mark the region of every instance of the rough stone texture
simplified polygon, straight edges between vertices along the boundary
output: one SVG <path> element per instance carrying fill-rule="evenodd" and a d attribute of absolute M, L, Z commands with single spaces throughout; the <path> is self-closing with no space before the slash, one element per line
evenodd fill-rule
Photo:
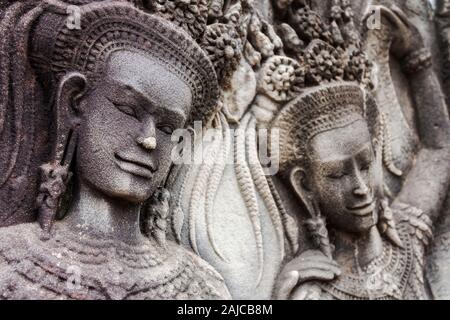
<path fill-rule="evenodd" d="M 450 180 L 450 122 L 446 103 L 449 99 L 450 5 L 447 0 L 436 1 L 434 10 L 426 0 L 117 0 L 30 0 L 0 2 L 0 257 L 0 297 L 7 299 L 294 299 L 450 299 L 450 202 L 447 197 Z M 185 148 L 180 155 L 201 161 L 179 163 L 174 157 L 181 128 Z M 74 9 L 80 13 L 80 28 L 74 28 L 68 12 Z"/>

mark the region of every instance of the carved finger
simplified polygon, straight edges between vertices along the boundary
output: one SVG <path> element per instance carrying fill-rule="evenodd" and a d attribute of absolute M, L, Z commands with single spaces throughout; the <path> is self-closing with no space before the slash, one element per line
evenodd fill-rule
<path fill-rule="evenodd" d="M 302 266 L 312 265 L 313 266 L 316 264 L 331 266 L 336 268 L 340 268 L 340 265 L 336 262 L 328 258 L 318 257 L 313 257 L 304 259 L 295 260 L 295 262 L 291 264 L 295 267 L 292 267 L 296 269 L 302 268 Z"/>
<path fill-rule="evenodd" d="M 410 29 L 415 29 L 415 27 L 407 16 L 397 5 L 394 4 L 390 6 L 390 8 L 397 16 L 402 22 L 402 23 Z"/>
<path fill-rule="evenodd" d="M 377 6 L 377 7 L 380 11 L 381 15 L 387 19 L 393 26 L 395 26 L 396 30 L 402 34 L 408 34 L 410 30 L 400 17 L 396 14 L 390 9 L 384 6 Z"/>
<path fill-rule="evenodd" d="M 333 259 L 325 255 L 322 251 L 316 250 L 308 250 L 301 254 L 302 255 L 295 259 L 301 261 L 305 261 L 307 259 L 313 259 L 322 261 L 327 262 L 332 262 L 337 264 L 335 265 L 338 265 Z"/>
<path fill-rule="evenodd" d="M 306 272 L 309 270 L 320 270 L 326 272 L 331 272 L 336 275 L 339 276 L 341 273 L 341 269 L 340 267 L 330 263 L 319 263 L 315 261 L 314 262 L 310 262 L 306 263 L 303 265 L 299 266 L 299 268 L 295 269 L 300 273 Z"/>
<path fill-rule="evenodd" d="M 320 299 L 321 291 L 321 289 L 317 284 L 313 283 L 308 283 L 303 285 L 302 285 L 295 289 L 290 298 L 292 300 L 316 300 Z"/>
<path fill-rule="evenodd" d="M 276 299 L 281 300 L 288 300 L 294 288 L 298 285 L 299 274 L 296 270 L 291 272 L 287 273 L 285 277 L 282 279 L 278 290 L 278 294 L 276 295 Z"/>
<path fill-rule="evenodd" d="M 287 266 L 295 266 L 293 267 L 304 265 L 308 263 L 316 263 L 329 264 L 334 266 L 339 267 L 339 264 L 335 261 L 323 255 L 318 255 L 316 256 L 312 255 L 310 256 L 302 256 L 295 259 L 290 262 L 289 262 Z"/>
<path fill-rule="evenodd" d="M 310 270 L 300 273 L 299 274 L 299 278 L 298 283 L 302 283 L 315 280 L 320 281 L 329 281 L 334 280 L 336 276 L 337 275 L 330 271 L 326 271 L 318 269 L 310 269 Z"/>

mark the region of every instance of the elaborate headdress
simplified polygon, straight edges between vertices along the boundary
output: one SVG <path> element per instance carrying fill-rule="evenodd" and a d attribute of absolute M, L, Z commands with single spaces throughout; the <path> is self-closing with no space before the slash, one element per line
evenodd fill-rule
<path fill-rule="evenodd" d="M 281 170 L 285 170 L 294 162 L 302 161 L 306 152 L 305 147 L 309 140 L 319 133 L 337 127 L 343 126 L 363 117 L 368 119 L 374 137 L 379 138 L 380 121 L 375 103 L 366 89 L 371 89 L 371 64 L 362 50 L 362 45 L 359 33 L 353 21 L 353 12 L 349 1 L 343 0 L 333 0 L 328 21 L 316 12 L 304 1 L 296 1 L 288 8 L 286 13 L 289 23 L 280 25 L 279 30 L 284 40 L 287 54 L 297 59 L 303 71 L 304 79 L 304 84 L 300 95 L 288 104 L 279 112 L 271 126 L 280 129 L 280 142 L 279 149 L 272 151 L 280 153 L 275 155 L 279 158 Z M 300 50 L 294 46 L 289 46 L 293 42 L 304 48 Z"/>
<path fill-rule="evenodd" d="M 125 2 L 94 2 L 80 7 L 80 29 L 69 28 L 67 24 L 67 13 L 64 8 L 55 8 L 50 12 L 41 15 L 36 23 L 35 30 L 31 39 L 31 59 L 39 74 L 44 76 L 46 80 L 53 82 L 70 71 L 77 71 L 86 75 L 90 83 L 95 83 L 110 53 L 125 48 L 150 53 L 153 58 L 179 76 L 190 87 L 193 97 L 193 118 L 198 120 L 209 118 L 214 111 L 218 96 L 218 86 L 216 76 L 212 65 L 207 55 L 189 34 L 156 15 L 147 14 L 131 5 Z"/>
<path fill-rule="evenodd" d="M 278 128 L 280 136 L 279 147 L 279 154 L 273 156 L 278 156 L 280 163 L 280 169 L 283 171 L 288 169 L 294 164 L 304 161 L 307 152 L 306 148 L 309 141 L 319 133 L 350 124 L 360 119 L 366 119 L 370 129 L 375 144 L 377 144 L 380 133 L 380 122 L 378 110 L 373 100 L 367 96 L 357 83 L 345 82 L 336 82 L 334 83 L 326 84 L 306 91 L 301 95 L 292 101 L 281 110 L 273 122 L 272 126 Z"/>
<path fill-rule="evenodd" d="M 43 179 L 37 204 L 53 214 L 63 192 L 76 136 L 72 134 L 73 126 L 53 103 L 54 96 L 46 96 L 47 92 L 53 93 L 59 81 L 67 74 L 74 71 L 86 76 L 89 86 L 94 85 L 110 53 L 123 48 L 149 53 L 156 60 L 181 78 L 191 88 L 193 99 L 192 120 L 208 120 L 216 111 L 219 88 L 215 70 L 207 51 L 203 50 L 199 44 L 206 29 L 206 18 L 201 18 L 201 26 L 194 24 L 203 14 L 204 0 L 189 1 L 189 10 L 200 10 L 201 16 L 184 13 L 189 21 L 183 24 L 177 10 L 173 5 L 187 3 L 181 0 L 159 1 L 157 7 L 148 6 L 149 2 L 137 0 L 102 1 L 88 0 L 31 0 L 16 2 L 0 7 L 0 25 L 3 35 L 0 41 L 0 144 L 2 151 L 0 158 L 0 197 L 2 212 L 0 216 L 0 226 L 35 220 L 34 213 L 40 165 Z M 76 4 L 80 21 L 75 27 L 68 24 L 72 6 Z M 55 119 L 51 124 L 48 119 Z"/>

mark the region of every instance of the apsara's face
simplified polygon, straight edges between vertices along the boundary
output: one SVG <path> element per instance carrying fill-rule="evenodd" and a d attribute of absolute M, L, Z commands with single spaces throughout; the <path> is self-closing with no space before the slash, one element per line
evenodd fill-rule
<path fill-rule="evenodd" d="M 375 156 L 368 127 L 365 120 L 361 119 L 346 126 L 321 133 L 316 136 L 310 141 L 309 148 L 310 167 L 308 171 L 314 195 L 318 200 L 319 207 L 330 225 L 339 230 L 357 233 L 366 232 L 378 223 L 378 193 L 379 187 L 377 179 L 378 162 Z"/>
<path fill-rule="evenodd" d="M 110 56 L 102 78 L 96 83 L 95 88 L 80 102 L 81 118 L 77 155 L 77 173 L 81 181 L 109 196 L 137 203 L 147 200 L 166 177 L 170 169 L 173 144 L 170 137 L 175 129 L 184 128 L 192 107 L 192 97 L 190 89 L 180 78 L 148 56 L 137 52 L 122 50 L 114 53 Z"/>

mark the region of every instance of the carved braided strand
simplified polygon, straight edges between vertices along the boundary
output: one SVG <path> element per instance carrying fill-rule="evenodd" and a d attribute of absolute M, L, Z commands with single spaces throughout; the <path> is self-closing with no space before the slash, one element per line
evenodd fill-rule
<path fill-rule="evenodd" d="M 207 182 L 213 168 L 214 159 L 215 159 L 217 151 L 220 146 L 221 133 L 220 131 L 214 135 L 212 144 L 203 152 L 206 152 L 206 159 L 204 154 L 202 155 L 204 160 L 198 173 L 196 178 L 191 197 L 190 205 L 189 210 L 189 224 L 190 242 L 195 253 L 199 255 L 199 252 L 196 239 L 196 216 L 203 212 L 205 208 L 205 197 Z"/>
<path fill-rule="evenodd" d="M 247 208 L 250 219 L 253 227 L 256 243 L 259 266 L 259 272 L 257 280 L 258 286 L 262 278 L 263 265 L 264 259 L 264 253 L 260 219 L 255 187 L 253 183 L 251 173 L 246 161 L 245 148 L 245 134 L 252 114 L 247 113 L 243 118 L 240 127 L 236 131 L 236 135 L 234 144 L 235 158 L 235 169 L 239 187 Z"/>
<path fill-rule="evenodd" d="M 16 3 L 8 10 L 7 10 L 0 23 L 0 28 L 6 34 L 0 38 L 0 88 L 2 93 L 0 96 L 0 133 L 2 133 L 4 127 L 5 121 L 5 117 L 7 110 L 9 101 L 10 89 L 9 83 L 10 73 L 11 67 L 10 66 L 12 62 L 8 53 L 11 42 L 11 38 L 6 35 L 8 35 L 7 31 L 10 26 L 15 24 L 16 21 L 20 16 L 26 9 L 25 3 Z"/>
<path fill-rule="evenodd" d="M 171 216 L 171 226 L 172 232 L 178 244 L 181 244 L 181 235 L 177 223 L 176 217 L 183 217 L 183 221 L 184 220 L 185 214 L 182 208 L 182 202 L 185 191 L 188 178 L 188 172 L 186 171 L 183 175 L 181 187 L 177 195 L 176 200 L 175 207 L 173 212 Z"/>
<path fill-rule="evenodd" d="M 256 189 L 262 198 L 267 208 L 274 227 L 276 232 L 280 247 L 280 252 L 283 260 L 285 254 L 284 239 L 284 232 L 279 212 L 269 186 L 265 177 L 265 174 L 258 157 L 258 151 L 256 141 L 256 118 L 252 115 L 249 125 L 246 131 L 247 132 L 246 139 L 246 149 L 249 162 L 249 166 Z"/>
<path fill-rule="evenodd" d="M 296 235 L 297 230 L 293 224 L 292 219 L 287 212 L 280 195 L 271 177 L 266 177 L 267 181 L 276 204 L 280 213 L 281 218 L 285 232 L 286 237 L 292 253 L 296 253 L 298 251 L 299 247 Z"/>
<path fill-rule="evenodd" d="M 217 246 L 213 236 L 214 233 L 212 220 L 213 206 L 214 202 L 221 180 L 223 176 L 229 154 L 230 154 L 231 145 L 231 141 L 230 130 L 228 123 L 225 117 L 222 113 L 219 113 L 220 120 L 219 121 L 219 126 L 222 130 L 222 142 L 220 147 L 222 152 L 221 159 L 215 163 L 211 176 L 209 177 L 206 198 L 205 214 L 208 238 L 212 247 L 215 252 L 223 261 L 228 261 L 220 251 Z"/>
<path fill-rule="evenodd" d="M 10 154 L 10 160 L 7 168 L 4 172 L 0 182 L 0 188 L 6 183 L 12 174 L 17 162 L 19 155 L 21 146 L 24 139 L 23 134 L 23 120 L 26 101 L 25 93 L 34 91 L 34 87 L 25 89 L 23 85 L 18 85 L 26 79 L 27 69 L 27 40 L 32 24 L 41 14 L 43 9 L 39 6 L 25 14 L 20 20 L 16 31 L 13 36 L 15 41 L 12 42 L 21 45 L 15 50 L 11 61 L 2 55 L 2 64 L 0 67 L 5 67 L 5 70 L 1 70 L 3 80 L 1 78 L 3 89 L 8 88 L 8 89 L 2 92 L 3 100 L 0 100 L 0 129 L 3 129 L 3 123 L 5 119 L 5 114 L 9 100 L 9 86 L 8 72 L 11 62 L 16 62 L 16 68 L 12 68 L 11 76 L 13 83 L 19 84 L 13 87 L 14 113 L 14 119 L 15 141 L 13 145 L 13 149 Z M 16 18 L 16 15 L 23 13 L 24 7 L 17 3 L 11 11 L 6 23 L 11 22 Z M 6 39 L 10 39 L 4 36 L 5 40 L 0 45 L 1 52 L 8 52 L 7 46 L 11 44 Z M 29 132 L 34 128 L 33 123 L 29 122 L 27 128 Z M 32 153 L 28 153 L 29 158 Z"/>

